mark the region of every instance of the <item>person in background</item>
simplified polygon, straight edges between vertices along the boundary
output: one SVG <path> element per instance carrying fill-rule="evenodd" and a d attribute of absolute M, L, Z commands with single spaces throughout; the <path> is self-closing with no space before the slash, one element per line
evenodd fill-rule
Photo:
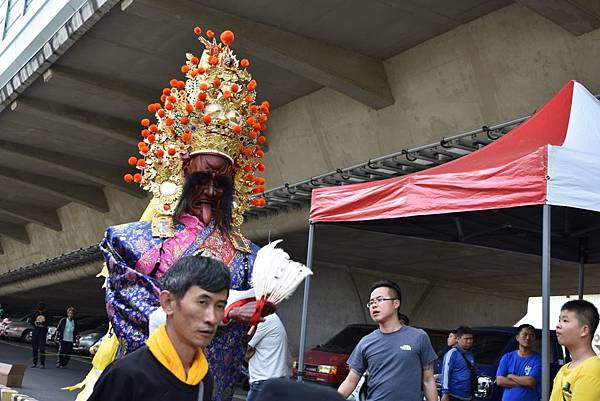
<path fill-rule="evenodd" d="M 401 291 L 399 285 L 386 279 L 372 284 L 370 298 L 367 304 L 372 319 L 378 324 L 379 328 L 361 339 L 347 361 L 351 371 L 338 389 L 338 393 L 346 399 L 355 389 L 363 373 L 368 369 L 369 373 L 367 400 L 388 401 L 405 401 L 422 400 L 424 394 L 426 401 L 437 401 L 437 393 L 433 369 L 433 364 L 437 357 L 428 336 L 423 330 L 402 324 L 399 310 L 401 305 Z"/>
<path fill-rule="evenodd" d="M 248 344 L 248 348 L 244 357 L 248 363 L 250 388 L 247 397 L 247 401 L 254 401 L 260 391 L 261 386 L 266 380 L 274 378 L 285 378 L 291 375 L 291 360 L 287 345 L 287 334 L 284 326 L 279 317 L 275 313 L 265 317 L 265 321 L 258 324 L 256 331 Z"/>
<path fill-rule="evenodd" d="M 559 344 L 564 346 L 568 349 L 571 356 L 571 362 L 562 366 L 554 380 L 550 401 L 600 401 L 600 359 L 595 353 L 592 347 L 592 340 L 599 323 L 599 314 L 597 308 L 590 302 L 583 300 L 572 300 L 562 305 L 559 321 L 556 327 L 556 332 Z"/>
<path fill-rule="evenodd" d="M 442 371 L 442 396 L 441 401 L 471 401 L 476 390 L 477 376 L 474 357 L 471 351 L 474 339 L 473 330 L 469 327 L 461 326 L 457 330 L 458 343 L 446 353 L 443 360 Z"/>
<path fill-rule="evenodd" d="M 47 314 L 45 303 L 39 302 L 36 307 L 36 309 L 31 316 L 30 320 L 33 325 L 32 336 L 32 346 L 33 360 L 32 367 L 35 368 L 38 366 L 38 358 L 40 363 L 40 368 L 45 368 L 45 347 L 48 328 L 48 312 Z"/>
<path fill-rule="evenodd" d="M 529 324 L 523 324 L 518 327 L 517 331 L 516 340 L 518 344 L 518 350 L 510 352 L 502 356 L 497 370 L 496 379 L 497 386 L 504 387 L 502 401 L 539 401 L 540 397 L 541 365 L 541 356 L 532 350 L 535 340 L 535 330 L 533 326 Z"/>
<path fill-rule="evenodd" d="M 76 313 L 77 313 L 75 308 L 71 306 L 67 310 L 67 316 L 61 319 L 57 327 L 55 335 L 55 340 L 58 344 L 58 358 L 56 364 L 56 368 L 66 368 L 73 350 L 73 345 L 75 340 L 79 333 L 78 325 L 75 319 Z"/>

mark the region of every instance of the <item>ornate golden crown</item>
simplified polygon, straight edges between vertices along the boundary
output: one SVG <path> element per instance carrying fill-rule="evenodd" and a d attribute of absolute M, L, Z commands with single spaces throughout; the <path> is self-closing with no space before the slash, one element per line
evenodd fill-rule
<path fill-rule="evenodd" d="M 160 99 L 162 103 L 148 104 L 148 111 L 155 114 L 156 124 L 147 118 L 141 119 L 143 140 L 137 145 L 141 157 L 131 156 L 128 163 L 140 171 L 123 177 L 126 182 L 136 182 L 153 195 L 152 206 L 159 215 L 172 215 L 183 189 L 183 157 L 202 153 L 217 154 L 231 160 L 235 172 L 234 199 L 232 224 L 239 227 L 243 221 L 243 215 L 252 205 L 259 206 L 266 204 L 265 198 L 255 197 L 264 192 L 264 178 L 254 176 L 264 170 L 264 164 L 258 160 L 265 155 L 260 145 L 267 140 L 263 134 L 269 115 L 269 103 L 265 101 L 255 105 L 257 83 L 246 70 L 250 62 L 246 59 L 238 60 L 229 46 L 234 40 L 234 33 L 226 29 L 220 36 L 221 43 L 217 43 L 212 31 L 206 30 L 207 39 L 201 36 L 202 30 L 197 26 L 194 31 L 205 48 L 200 59 L 191 54 L 186 54 L 187 62 L 180 68 L 186 77 L 185 81 L 174 79 L 170 80 L 170 87 L 164 88 Z"/>

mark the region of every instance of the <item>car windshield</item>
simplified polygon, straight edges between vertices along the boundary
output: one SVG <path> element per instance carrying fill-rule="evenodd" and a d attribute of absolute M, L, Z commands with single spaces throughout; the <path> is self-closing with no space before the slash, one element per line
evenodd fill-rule
<path fill-rule="evenodd" d="M 328 341 L 323 345 L 319 347 L 319 350 L 329 352 L 345 354 L 350 354 L 358 343 L 361 338 L 369 334 L 376 329 L 376 326 L 350 326 L 345 328 Z"/>

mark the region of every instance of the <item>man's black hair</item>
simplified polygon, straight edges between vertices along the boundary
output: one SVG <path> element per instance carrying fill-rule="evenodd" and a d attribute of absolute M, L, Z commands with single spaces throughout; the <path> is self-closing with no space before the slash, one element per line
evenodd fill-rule
<path fill-rule="evenodd" d="M 535 331 L 536 333 L 534 326 L 530 324 L 525 323 L 518 326 L 517 330 L 517 334 L 520 334 L 522 330 L 526 328 L 531 330 L 534 334 L 535 336 Z"/>
<path fill-rule="evenodd" d="M 36 308 L 40 311 L 44 311 L 46 308 L 45 303 L 43 302 L 38 302 Z"/>
<path fill-rule="evenodd" d="M 469 335 L 474 335 L 474 333 L 473 329 L 467 326 L 461 326 L 456 329 L 456 333 L 457 337 L 461 337 L 466 334 Z"/>
<path fill-rule="evenodd" d="M 402 300 L 401 291 L 400 286 L 396 283 L 390 280 L 381 280 L 372 284 L 370 291 L 371 294 L 376 288 L 385 287 L 391 289 L 394 294 L 392 294 L 393 297 L 398 299 L 401 304 Z M 402 320 L 402 316 L 406 316 L 400 313 L 400 307 L 397 310 L 399 320 Z M 408 321 L 404 324 L 408 325 Z"/>
<path fill-rule="evenodd" d="M 453 329 L 449 331 L 449 334 L 454 334 L 456 337 L 457 331 L 456 329 Z"/>
<path fill-rule="evenodd" d="M 230 231 L 232 218 L 233 198 L 234 186 L 232 178 L 226 175 L 217 175 L 214 176 L 215 183 L 224 191 L 215 208 L 214 213 L 219 226 L 227 231 Z M 199 171 L 191 174 L 186 178 L 181 197 L 174 211 L 174 217 L 177 219 L 181 214 L 187 210 L 189 204 L 195 193 L 197 185 L 205 184 L 208 180 L 213 179 L 213 174 L 208 172 Z"/>
<path fill-rule="evenodd" d="M 590 302 L 583 300 L 572 300 L 567 302 L 562 306 L 561 311 L 570 311 L 574 313 L 580 325 L 588 325 L 590 330 L 592 339 L 598 327 L 599 321 L 599 314 L 598 310 L 595 305 Z"/>
<path fill-rule="evenodd" d="M 162 277 L 160 281 L 163 290 L 166 290 L 173 294 L 176 300 L 180 301 L 188 290 L 193 286 L 197 286 L 209 292 L 216 293 L 229 288 L 231 279 L 227 266 L 222 262 L 216 259 L 197 255 L 180 258 Z"/>

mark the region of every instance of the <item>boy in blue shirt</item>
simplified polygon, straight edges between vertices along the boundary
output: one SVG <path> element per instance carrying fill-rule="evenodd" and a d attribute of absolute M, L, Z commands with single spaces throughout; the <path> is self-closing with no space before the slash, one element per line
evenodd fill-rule
<path fill-rule="evenodd" d="M 502 401 L 540 401 L 541 364 L 541 357 L 537 352 L 531 351 L 535 340 L 535 331 L 534 327 L 528 324 L 523 324 L 518 327 L 516 338 L 519 349 L 503 355 L 499 364 L 496 381 L 497 385 L 504 388 Z"/>

